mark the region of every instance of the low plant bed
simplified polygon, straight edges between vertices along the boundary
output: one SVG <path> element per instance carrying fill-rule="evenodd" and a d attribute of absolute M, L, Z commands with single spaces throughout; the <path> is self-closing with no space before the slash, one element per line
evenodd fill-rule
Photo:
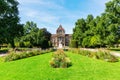
<path fill-rule="evenodd" d="M 50 65 L 54 68 L 66 68 L 72 65 L 71 61 L 67 56 L 61 48 L 60 50 L 58 50 L 54 53 L 53 53 L 52 57 L 53 57 L 50 61 Z"/>
<path fill-rule="evenodd" d="M 88 51 L 88 50 L 74 49 L 69 50 L 73 53 L 82 54 L 80 55 L 91 57 L 89 58 L 93 58 L 103 60 L 109 62 L 118 62 L 120 60 L 118 58 L 113 55 L 111 55 L 109 51 L 100 50 L 96 52 Z"/>
<path fill-rule="evenodd" d="M 30 57 L 43 54 L 46 53 L 53 51 L 51 49 L 49 50 L 40 50 L 26 51 L 18 52 L 18 53 L 15 51 L 10 52 L 9 54 L 4 57 L 4 62 L 7 62 L 21 59 Z"/>

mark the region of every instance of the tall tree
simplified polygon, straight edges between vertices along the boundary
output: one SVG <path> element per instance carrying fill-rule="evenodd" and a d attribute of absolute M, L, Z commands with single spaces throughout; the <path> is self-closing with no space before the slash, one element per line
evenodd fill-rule
<path fill-rule="evenodd" d="M 81 46 L 83 40 L 84 34 L 84 33 L 86 30 L 86 23 L 84 19 L 80 19 L 76 21 L 78 22 L 75 23 L 75 28 L 73 30 L 73 35 L 72 36 L 73 40 L 77 40 L 78 41 L 78 45 Z"/>
<path fill-rule="evenodd" d="M 24 33 L 20 40 L 20 42 L 28 41 L 32 44 L 34 44 L 34 40 L 35 41 L 37 37 L 36 33 L 39 31 L 39 27 L 38 29 L 37 24 L 32 21 L 27 21 L 23 28 L 24 30 L 23 31 Z"/>
<path fill-rule="evenodd" d="M 44 29 L 40 29 L 37 34 L 37 39 L 35 40 L 38 40 L 34 43 L 38 44 L 36 45 L 42 48 L 43 49 L 49 48 L 50 47 L 49 42 L 50 42 L 51 34 L 52 33 L 48 32 L 46 28 L 42 28 Z"/>
<path fill-rule="evenodd" d="M 51 33 L 49 31 L 48 32 L 46 28 L 39 29 L 37 26 L 37 24 L 32 21 L 31 22 L 29 21 L 28 20 L 24 26 L 24 36 L 21 37 L 20 42 L 31 42 L 29 43 L 33 45 L 31 46 L 39 47 L 43 48 L 43 49 L 51 47 L 49 45 L 50 37 L 51 39 Z"/>
<path fill-rule="evenodd" d="M 97 16 L 95 19 L 92 15 L 88 15 L 87 18 L 88 19 L 80 19 L 76 22 L 75 27 L 73 30 L 73 39 L 78 40 L 79 46 L 86 47 L 99 47 L 108 45 L 109 46 L 113 45 L 119 42 L 120 40 L 120 0 L 112 0 L 107 3 L 106 4 L 106 8 L 105 12 L 100 15 L 102 16 Z"/>
<path fill-rule="evenodd" d="M 120 0 L 111 0 L 113 1 L 108 1 L 110 2 L 106 3 L 106 10 L 107 18 L 109 19 L 109 23 L 108 27 L 109 35 L 107 39 L 108 43 L 112 43 L 110 45 L 117 43 L 118 43 L 118 42 L 120 38 L 120 34 L 117 32 L 119 32 L 120 22 Z"/>
<path fill-rule="evenodd" d="M 12 47 L 16 47 L 14 45 L 14 41 L 15 37 L 22 35 L 23 28 L 21 24 L 20 25 L 19 20 L 18 13 L 19 15 L 18 6 L 19 3 L 15 0 L 0 0 L 0 38 L 2 41 L 2 43 L 7 42 L 5 43 L 10 43 Z"/>
<path fill-rule="evenodd" d="M 38 25 L 32 21 L 27 21 L 25 25 L 24 26 L 24 35 L 26 35 L 33 32 L 36 32 L 40 29 L 36 26 Z"/>
<path fill-rule="evenodd" d="M 91 15 L 91 14 L 87 16 L 86 21 L 86 28 L 83 39 L 82 43 L 82 47 L 90 47 L 91 46 L 90 41 L 91 43 L 91 37 L 94 36 L 95 25 L 96 25 L 93 15 Z"/>

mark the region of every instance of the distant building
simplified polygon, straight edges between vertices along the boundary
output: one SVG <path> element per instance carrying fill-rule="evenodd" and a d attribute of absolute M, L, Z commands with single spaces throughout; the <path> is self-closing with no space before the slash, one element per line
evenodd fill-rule
<path fill-rule="evenodd" d="M 69 46 L 69 43 L 72 36 L 72 34 L 65 34 L 65 31 L 63 27 L 61 26 L 63 25 L 59 25 L 58 29 L 56 30 L 56 34 L 52 34 L 51 38 L 52 46 L 57 47 L 60 45 L 58 44 L 62 44 L 62 46 Z"/>

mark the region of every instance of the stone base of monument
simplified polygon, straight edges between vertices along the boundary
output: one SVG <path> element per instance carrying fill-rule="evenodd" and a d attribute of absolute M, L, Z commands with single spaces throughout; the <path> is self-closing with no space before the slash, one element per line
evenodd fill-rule
<path fill-rule="evenodd" d="M 58 49 L 62 49 L 63 48 L 62 44 L 59 44 Z"/>
<path fill-rule="evenodd" d="M 61 47 L 57 46 L 59 47 L 53 47 L 53 51 L 57 51 L 59 49 L 63 49 L 61 50 L 67 51 L 70 49 L 67 47 L 59 46 Z"/>

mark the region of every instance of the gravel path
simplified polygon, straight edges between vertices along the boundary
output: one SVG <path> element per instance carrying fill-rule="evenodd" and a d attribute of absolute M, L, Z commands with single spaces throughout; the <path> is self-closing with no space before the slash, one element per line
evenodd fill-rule
<path fill-rule="evenodd" d="M 120 57 L 120 53 L 115 52 L 111 52 L 110 51 L 111 55 L 117 56 L 115 57 Z"/>
<path fill-rule="evenodd" d="M 6 56 L 4 55 L 6 55 L 8 54 L 2 53 L 1 52 L 0 57 Z"/>
<path fill-rule="evenodd" d="M 81 49 L 90 51 L 95 52 L 99 51 L 100 50 L 107 50 L 105 49 L 97 49 L 85 48 L 79 48 Z M 118 53 L 113 51 L 109 52 L 112 54 L 110 55 L 113 55 L 117 57 L 120 57 L 120 53 Z M 7 53 L 2 53 L 1 52 L 0 57 L 2 57 L 7 55 Z"/>

